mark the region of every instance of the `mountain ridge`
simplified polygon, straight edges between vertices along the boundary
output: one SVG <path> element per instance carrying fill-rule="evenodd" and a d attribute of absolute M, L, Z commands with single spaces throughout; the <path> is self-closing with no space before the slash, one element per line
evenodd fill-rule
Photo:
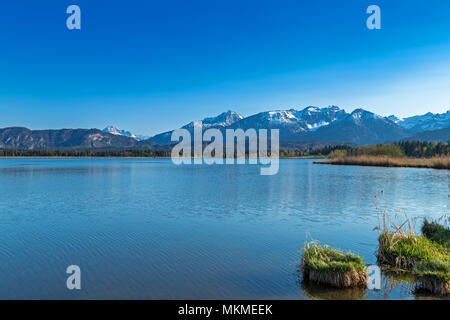
<path fill-rule="evenodd" d="M 293 141 L 315 141 L 319 142 L 330 141 L 342 143 L 371 144 L 396 141 L 404 139 L 421 131 L 419 124 L 426 128 L 432 127 L 440 129 L 450 126 L 450 122 L 447 123 L 447 115 L 450 115 L 450 111 L 442 114 L 434 114 L 428 113 L 422 116 L 415 116 L 401 119 L 394 116 L 384 117 L 361 108 L 355 109 L 350 114 L 336 106 L 331 106 L 323 108 L 312 106 L 299 110 L 293 109 L 275 110 L 262 112 L 239 119 L 227 126 L 211 125 L 210 123 L 206 126 L 202 122 L 202 129 L 213 127 L 221 130 L 228 129 L 280 129 L 280 141 L 286 142 Z M 173 130 L 152 136 L 149 140 L 159 144 L 171 144 L 170 138 Z M 180 128 L 187 129 L 192 133 L 194 125 L 199 125 L 201 121 L 194 121 Z M 433 119 L 438 119 L 437 124 L 433 124 Z"/>
<path fill-rule="evenodd" d="M 361 108 L 355 109 L 350 114 L 336 106 L 321 107 L 309 106 L 299 110 L 294 109 L 276 110 L 261 112 L 245 117 L 234 111 L 229 110 L 214 117 L 208 117 L 201 120 L 192 121 L 180 128 L 193 132 L 194 128 L 201 126 L 202 130 L 213 128 L 218 129 L 224 133 L 226 129 L 280 129 L 280 143 L 287 145 L 310 145 L 316 143 L 322 145 L 327 143 L 360 145 L 367 144 L 388 143 L 402 140 L 441 141 L 450 141 L 450 111 L 440 114 L 427 113 L 422 115 L 400 119 L 395 116 L 384 117 Z M 53 149 L 58 148 L 77 149 L 136 148 L 166 148 L 175 143 L 171 141 L 172 130 L 161 133 L 148 138 L 136 135 L 129 131 L 112 126 L 108 126 L 102 130 L 94 129 L 32 130 L 21 127 L 12 127 L 0 129 L 0 148 L 23 149 Z"/>
<path fill-rule="evenodd" d="M 133 138 L 120 135 L 116 135 L 96 129 L 78 129 L 32 130 L 22 127 L 9 127 L 0 129 L 0 148 L 5 149 L 27 149 L 31 150 L 36 149 L 108 149 L 139 148 L 154 147 L 157 145 L 150 141 L 138 141 Z"/>

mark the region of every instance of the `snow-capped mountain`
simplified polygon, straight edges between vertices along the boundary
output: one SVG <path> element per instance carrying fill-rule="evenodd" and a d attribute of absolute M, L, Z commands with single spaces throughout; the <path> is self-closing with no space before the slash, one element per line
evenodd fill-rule
<path fill-rule="evenodd" d="M 407 131 L 395 124 L 392 120 L 362 109 L 357 109 L 349 114 L 346 113 L 344 117 L 328 126 L 324 126 L 312 133 L 306 136 L 305 140 L 309 141 L 336 142 L 362 144 L 373 144 L 385 142 L 391 142 L 403 139 L 409 135 Z"/>
<path fill-rule="evenodd" d="M 368 143 L 376 143 L 389 140 L 397 140 L 407 136 L 407 132 L 398 126 L 390 120 L 363 109 L 356 109 L 350 114 L 335 106 L 331 106 L 326 108 L 310 107 L 298 111 L 293 109 L 281 111 L 273 111 L 265 112 L 252 116 L 246 118 L 234 124 L 231 128 L 241 128 L 245 130 L 251 128 L 261 128 L 280 129 L 280 141 L 310 141 L 340 143 L 344 142 L 361 144 Z"/>
<path fill-rule="evenodd" d="M 229 110 L 229 111 L 223 113 L 215 117 L 206 118 L 202 120 L 203 125 L 205 128 L 212 127 L 221 127 L 219 126 L 226 127 L 232 125 L 232 124 L 241 120 L 245 117 L 233 111 Z"/>
<path fill-rule="evenodd" d="M 326 126 L 343 118 L 345 114 L 345 111 L 333 106 L 325 108 L 320 108 L 311 106 L 301 110 L 297 110 L 293 109 L 262 112 L 252 116 L 245 118 L 231 126 L 233 128 L 240 128 L 245 129 L 253 128 L 257 129 L 261 128 L 274 129 L 276 128 L 288 131 L 293 134 L 314 131 L 323 126 Z"/>
<path fill-rule="evenodd" d="M 151 136 L 137 134 L 133 134 L 132 132 L 120 129 L 114 126 L 108 126 L 102 130 L 102 132 L 109 133 L 115 135 L 123 136 L 135 139 L 135 140 L 140 141 L 148 140 L 150 137 Z"/>
<path fill-rule="evenodd" d="M 138 141 L 132 138 L 120 135 L 106 133 L 98 129 L 70 129 L 48 130 L 30 130 L 26 128 L 18 127 L 11 127 L 9 128 L 0 129 L 0 148 L 13 149 L 80 149 L 103 149 L 144 148 L 151 148 L 155 146 L 151 141 Z"/>
<path fill-rule="evenodd" d="M 230 110 L 222 113 L 215 117 L 208 117 L 201 120 L 192 121 L 181 128 L 186 129 L 192 133 L 195 127 L 202 125 L 202 129 L 205 130 L 210 128 L 214 128 L 223 129 L 232 125 L 237 122 L 241 121 L 245 117 L 235 112 Z M 173 130 L 166 132 L 156 135 L 149 139 L 153 142 L 163 145 L 172 143 L 171 141 L 171 137 Z"/>
<path fill-rule="evenodd" d="M 201 121 L 193 121 L 182 127 L 192 132 L 194 128 L 201 125 L 203 130 L 210 128 L 216 128 L 223 131 L 227 129 L 280 129 L 280 142 L 285 145 L 307 145 L 311 146 L 333 144 L 366 144 L 389 143 L 401 140 L 442 141 L 450 141 L 450 110 L 442 114 L 428 114 L 401 119 L 394 116 L 384 117 L 363 109 L 356 109 L 350 113 L 333 105 L 326 108 L 308 107 L 300 110 L 290 109 L 262 112 L 248 117 L 244 117 L 233 111 L 227 111 L 215 117 L 206 118 Z M 104 130 L 90 129 L 30 130 L 26 128 L 14 127 L 0 129 L 0 148 L 39 149 L 92 149 L 139 148 L 162 149 L 170 147 L 172 130 L 147 139 L 143 136 L 138 136 L 128 131 L 122 130 L 112 126 L 107 126 Z"/>
<path fill-rule="evenodd" d="M 111 125 L 103 129 L 102 131 L 106 133 L 111 133 L 109 134 L 124 136 L 136 139 L 137 138 L 136 135 L 135 135 L 129 131 L 123 130 Z"/>
<path fill-rule="evenodd" d="M 300 110 L 292 109 L 268 111 L 245 117 L 231 111 L 226 112 L 216 117 L 206 118 L 202 121 L 194 121 L 182 127 L 192 132 L 194 127 L 202 125 L 203 129 L 214 127 L 223 130 L 227 128 L 234 129 L 280 129 L 280 141 L 284 142 L 299 141 L 339 143 L 371 144 L 396 141 L 404 139 L 420 131 L 439 129 L 450 126 L 448 120 L 450 112 L 440 115 L 429 114 L 404 119 L 400 119 L 394 116 L 384 117 L 363 109 L 355 109 L 351 114 L 336 106 L 331 106 L 323 108 L 310 106 Z M 152 137 L 148 140 L 162 145 L 173 143 L 170 141 L 172 130 Z"/>
<path fill-rule="evenodd" d="M 398 118 L 394 115 L 387 117 L 401 127 L 406 129 L 414 133 L 443 129 L 449 127 L 450 127 L 450 110 L 445 113 L 439 114 L 434 114 L 430 112 L 423 115 L 414 116 L 405 118 Z"/>

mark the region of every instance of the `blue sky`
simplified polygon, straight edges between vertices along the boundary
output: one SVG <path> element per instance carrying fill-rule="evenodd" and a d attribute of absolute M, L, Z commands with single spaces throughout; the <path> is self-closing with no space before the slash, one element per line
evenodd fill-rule
<path fill-rule="evenodd" d="M 380 114 L 406 116 L 430 112 L 443 112 L 450 109 L 450 0 L 398 0 L 394 1 L 364 0 L 271 1 L 259 0 L 175 0 L 145 1 L 49 0 L 31 1 L 16 0 L 0 3 L 0 127 L 25 126 L 34 129 L 73 127 L 102 128 L 110 124 L 142 134 L 153 134 L 178 127 L 192 120 L 215 115 L 230 108 L 245 116 L 272 109 L 301 108 L 311 105 L 322 106 L 337 105 L 349 111 L 362 107 Z M 366 8 L 373 3 L 381 6 L 382 30 L 367 30 L 366 25 Z M 82 29 L 74 31 L 66 28 L 66 8 L 71 4 L 79 5 L 82 13 Z"/>

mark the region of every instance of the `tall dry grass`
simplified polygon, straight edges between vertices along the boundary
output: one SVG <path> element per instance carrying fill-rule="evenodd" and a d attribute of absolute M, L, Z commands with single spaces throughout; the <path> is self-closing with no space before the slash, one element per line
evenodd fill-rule
<path fill-rule="evenodd" d="M 393 167 L 410 167 L 423 168 L 446 169 L 450 169 L 450 156 L 443 156 L 428 158 L 410 158 L 404 157 L 398 158 L 386 156 L 371 156 L 363 155 L 361 156 L 347 156 L 320 161 L 316 161 L 313 163 L 321 164 L 344 165 L 374 166 Z"/>

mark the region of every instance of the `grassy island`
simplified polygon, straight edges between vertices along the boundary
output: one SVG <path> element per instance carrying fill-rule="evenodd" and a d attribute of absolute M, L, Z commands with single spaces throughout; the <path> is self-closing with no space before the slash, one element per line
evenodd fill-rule
<path fill-rule="evenodd" d="M 416 235 L 408 235 L 384 232 L 379 237 L 378 261 L 381 265 L 402 271 L 410 271 L 422 264 L 432 262 L 436 260 L 450 263 L 450 255 L 448 250 L 441 245 L 426 238 L 427 237 Z"/>
<path fill-rule="evenodd" d="M 419 288 L 424 289 L 432 293 L 442 295 L 447 295 L 450 291 L 450 253 L 449 249 L 444 247 L 440 244 L 429 239 L 423 236 L 413 235 L 406 235 L 384 232 L 379 237 L 378 262 L 386 269 L 404 272 L 411 272 L 414 277 L 419 283 Z"/>
<path fill-rule="evenodd" d="M 363 259 L 355 254 L 349 253 L 345 253 L 327 246 L 323 246 L 313 243 L 306 245 L 303 250 L 302 267 L 304 279 L 316 283 L 328 285 L 339 288 L 360 287 L 366 287 L 366 281 L 368 277 Z"/>
<path fill-rule="evenodd" d="M 418 284 L 417 288 L 439 295 L 446 295 L 450 293 L 450 230 L 443 225 L 436 222 L 429 222 L 426 218 L 421 229 L 422 235 L 416 234 L 415 220 L 408 217 L 405 212 L 401 211 L 395 214 L 389 215 L 386 210 L 381 208 L 376 203 L 376 208 L 379 213 L 379 220 L 378 225 L 375 229 L 379 230 L 377 260 L 381 267 L 385 270 L 393 272 L 410 274 Z M 375 195 L 377 202 L 382 201 L 385 192 L 381 191 L 381 196 Z M 449 219 L 445 216 L 441 218 L 447 223 Z"/>
<path fill-rule="evenodd" d="M 425 219 L 422 229 L 422 235 L 418 235 L 414 233 L 413 222 L 408 218 L 403 222 L 399 224 L 390 219 L 385 213 L 383 223 L 384 227 L 379 234 L 379 245 L 377 255 L 378 263 L 385 269 L 396 272 L 406 272 L 411 274 L 418 283 L 418 288 L 439 295 L 446 295 L 450 293 L 450 261 L 449 236 L 450 230 L 441 225 L 436 222 L 429 222 Z M 408 226 L 405 230 L 404 226 Z"/>

